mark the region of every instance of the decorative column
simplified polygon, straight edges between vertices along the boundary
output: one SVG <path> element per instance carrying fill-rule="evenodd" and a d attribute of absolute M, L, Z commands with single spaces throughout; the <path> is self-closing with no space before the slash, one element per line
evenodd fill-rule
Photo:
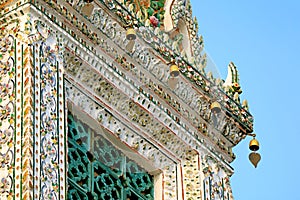
<path fill-rule="evenodd" d="M 66 177 L 65 165 L 66 161 L 65 154 L 65 128 L 63 92 L 63 59 L 61 55 L 62 43 L 55 25 L 50 23 L 46 24 L 42 14 L 29 3 L 10 5 L 8 1 L 5 9 L 1 11 L 0 26 L 0 87 L 1 91 L 0 98 L 0 191 L 0 199 L 64 199 L 66 191 L 65 185 Z"/>
<path fill-rule="evenodd" d="M 20 124 L 18 119 L 19 130 L 16 130 L 17 117 L 22 118 L 19 114 L 16 118 L 16 96 L 17 92 L 16 87 L 16 41 L 15 37 L 9 34 L 7 30 L 0 29 L 0 99 L 0 160 L 0 199 L 11 199 L 15 190 L 14 185 L 14 178 L 15 182 L 20 181 L 20 172 L 16 175 L 16 162 L 20 163 L 21 160 L 20 155 L 20 151 L 16 144 L 18 142 L 18 147 L 22 147 L 20 139 L 21 134 L 20 131 Z M 18 97 L 20 97 L 20 90 L 18 93 Z M 21 109 L 20 105 L 17 109 Z M 17 168 L 20 169 L 20 164 Z M 20 187 L 19 183 L 17 187 Z M 18 156 L 17 153 L 18 150 Z"/>
<path fill-rule="evenodd" d="M 232 192 L 229 179 L 233 172 L 229 171 L 220 163 L 210 156 L 208 155 L 203 155 L 202 158 L 202 171 L 204 179 L 203 182 L 203 199 L 206 200 L 233 200 Z"/>
<path fill-rule="evenodd" d="M 194 151 L 189 151 L 191 152 L 187 153 L 186 158 L 182 163 L 183 178 L 182 178 L 184 193 L 184 199 L 202 199 L 201 186 L 202 186 L 200 174 L 200 167 L 199 160 L 200 162 L 199 155 Z"/>
<path fill-rule="evenodd" d="M 33 50 L 34 64 L 34 95 L 35 101 L 34 105 L 35 115 L 34 129 L 35 135 L 34 134 L 35 141 L 34 145 L 35 150 L 35 154 L 34 158 L 36 166 L 34 170 L 35 178 L 34 188 L 35 198 L 42 199 L 65 199 L 65 176 L 66 172 L 65 165 L 65 142 L 66 144 L 64 121 L 63 81 L 63 60 L 60 54 L 61 46 L 57 45 L 60 41 L 59 36 L 46 25 L 41 21 L 35 21 L 37 24 L 37 28 L 38 34 L 42 37 L 32 45 Z"/>

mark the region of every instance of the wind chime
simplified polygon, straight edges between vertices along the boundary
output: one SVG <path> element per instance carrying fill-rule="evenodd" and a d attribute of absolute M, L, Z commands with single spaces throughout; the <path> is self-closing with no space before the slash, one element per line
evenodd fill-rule
<path fill-rule="evenodd" d="M 126 49 L 128 52 L 132 52 L 133 48 L 134 48 L 135 42 L 137 35 L 136 37 L 136 32 L 134 28 L 131 27 L 127 29 L 126 34 L 126 39 L 129 40 L 128 44 L 126 45 Z"/>
<path fill-rule="evenodd" d="M 249 158 L 250 162 L 255 166 L 256 169 L 258 163 L 261 159 L 261 158 L 260 154 L 255 151 L 259 150 L 259 144 L 258 140 L 255 139 L 256 134 L 252 134 L 253 138 L 250 142 L 249 144 L 249 148 L 252 152 L 249 154 Z"/>
<path fill-rule="evenodd" d="M 83 6 L 81 11 L 83 14 L 84 15 L 88 17 L 90 17 L 94 9 L 93 0 L 84 0 L 85 3 L 84 6 Z"/>
<path fill-rule="evenodd" d="M 178 81 L 178 77 L 180 73 L 179 71 L 179 67 L 174 63 L 176 62 L 173 62 L 169 63 L 170 67 L 169 66 L 170 77 L 168 81 L 168 84 L 170 88 L 174 90 L 176 87 Z"/>
<path fill-rule="evenodd" d="M 258 164 L 261 159 L 261 155 L 257 152 L 259 149 L 259 143 L 257 139 L 255 138 L 256 136 L 256 134 L 253 134 L 249 133 L 246 135 L 251 136 L 254 138 L 250 141 L 249 145 L 249 149 L 252 151 L 249 155 L 249 159 L 250 161 L 254 166 L 256 168 Z M 215 101 L 211 104 L 210 108 L 212 112 L 216 114 L 220 113 L 222 109 L 220 103 L 216 101 Z"/>

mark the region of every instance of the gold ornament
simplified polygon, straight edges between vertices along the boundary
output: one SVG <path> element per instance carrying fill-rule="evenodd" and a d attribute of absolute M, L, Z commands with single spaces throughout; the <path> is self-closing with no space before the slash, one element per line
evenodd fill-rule
<path fill-rule="evenodd" d="M 255 166 L 256 169 L 258 163 L 261 159 L 261 158 L 260 154 L 256 152 L 253 152 L 249 154 L 249 158 L 250 162 Z"/>
<path fill-rule="evenodd" d="M 179 76 L 179 69 L 177 65 L 173 64 L 170 66 L 170 73 L 171 77 L 174 77 L 172 78 Z"/>
<path fill-rule="evenodd" d="M 220 103 L 219 103 L 216 101 L 212 103 L 210 107 L 211 111 L 214 113 L 220 113 L 221 111 L 221 107 Z"/>
<path fill-rule="evenodd" d="M 253 151 L 255 151 L 259 150 L 259 144 L 258 139 L 257 141 L 254 137 L 250 142 L 249 145 L 249 149 Z"/>

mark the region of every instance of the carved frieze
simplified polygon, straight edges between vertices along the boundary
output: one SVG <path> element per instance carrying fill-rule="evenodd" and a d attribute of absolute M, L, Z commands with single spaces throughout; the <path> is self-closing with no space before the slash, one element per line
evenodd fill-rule
<path fill-rule="evenodd" d="M 57 10 L 63 14 L 87 36 L 91 41 L 98 42 L 102 40 L 97 39 L 99 36 L 93 28 L 86 26 L 86 23 L 82 23 L 83 18 L 77 15 L 76 16 L 67 10 L 72 10 L 72 7 L 68 4 L 63 3 L 59 5 L 51 5 L 58 8 Z M 210 88 L 213 83 L 209 81 L 200 73 L 194 68 L 187 64 L 185 60 L 181 58 L 179 64 L 181 70 L 185 77 L 191 80 L 194 84 L 198 85 L 206 92 L 210 92 Z M 110 31 L 112 31 L 111 33 L 105 32 L 106 28 L 102 26 L 100 30 L 111 39 L 111 35 L 115 35 L 115 29 L 117 32 L 116 37 L 124 35 L 125 30 L 123 34 L 119 34 L 122 29 L 120 25 L 112 22 L 104 16 L 110 16 L 106 13 L 98 11 L 106 9 L 100 8 L 95 8 L 93 14 L 89 19 L 94 19 L 93 24 L 97 18 L 92 18 L 96 15 L 98 15 L 98 20 L 100 16 L 98 12 L 102 13 L 100 21 L 107 23 L 107 27 L 111 27 Z M 152 37 L 158 39 L 154 39 L 155 42 L 150 46 L 158 51 L 163 57 L 163 58 L 168 60 L 170 56 L 175 56 L 174 52 L 167 46 L 162 45 L 161 39 L 154 34 L 155 30 L 151 31 L 151 27 L 148 27 L 149 30 Z M 238 122 L 244 123 L 246 128 L 244 131 L 251 131 L 247 126 L 253 127 L 251 125 L 252 122 L 251 117 L 248 112 L 244 112 L 241 115 L 241 109 L 239 105 L 235 104 L 225 104 L 225 109 L 228 106 L 234 108 L 229 111 L 238 110 L 232 113 L 237 116 L 236 118 Z M 79 41 L 90 50 L 95 51 L 94 47 L 89 45 L 87 41 L 82 40 L 77 34 L 68 27 L 58 22 L 57 23 L 62 25 L 72 36 Z M 122 16 L 125 19 L 127 15 L 125 10 Z M 165 34 L 158 30 L 159 36 L 161 32 L 162 36 Z M 116 7 L 112 7 L 112 11 L 115 11 Z M 245 120 L 244 117 L 238 117 L 242 115 L 247 117 Z M 117 39 L 119 42 L 123 39 Z M 123 9 L 122 5 L 119 9 Z M 204 82 L 200 80 L 204 78 Z M 73 13 L 77 11 L 75 9 Z M 99 23 L 99 21 L 96 22 Z"/>
<path fill-rule="evenodd" d="M 106 108 L 98 103 L 96 103 L 94 99 L 87 96 L 83 93 L 74 85 L 71 82 L 67 81 L 65 85 L 68 99 L 71 103 L 70 108 L 68 108 L 72 110 L 72 104 L 80 108 L 84 112 L 95 120 L 100 123 L 103 128 L 108 130 L 126 144 L 143 156 L 148 160 L 157 168 L 162 169 L 167 166 L 172 165 L 173 161 L 160 152 L 149 140 L 145 135 L 136 132 L 131 129 L 119 119 L 110 111 L 106 110 Z"/>
<path fill-rule="evenodd" d="M 105 75 L 105 78 L 90 68 L 86 66 L 76 69 L 76 73 L 73 79 L 78 81 L 86 87 L 100 99 L 115 109 L 118 109 L 118 112 L 122 113 L 125 118 L 137 125 L 142 129 L 146 131 L 152 137 L 156 138 L 157 141 L 161 141 L 166 147 L 177 156 L 181 157 L 184 152 L 181 152 L 175 149 L 180 146 L 185 146 L 185 144 L 177 138 L 171 135 L 174 134 L 164 126 L 162 126 L 162 122 L 173 130 L 177 127 L 171 127 L 171 119 L 168 119 L 167 115 L 163 116 L 164 115 L 159 116 L 160 112 L 151 102 L 147 101 L 144 97 L 140 96 L 133 90 L 127 87 L 125 82 L 124 84 L 114 76 L 109 70 L 105 70 L 105 65 L 102 66 L 103 71 L 99 71 Z M 155 121 L 152 115 L 158 115 L 158 117 L 163 122 Z M 149 113 L 145 112 L 140 106 L 147 108 L 151 112 Z M 114 87 L 118 86 L 125 94 L 121 93 L 121 91 Z M 95 80 L 98 82 L 95 85 Z M 112 83 L 108 82 L 111 81 Z"/>

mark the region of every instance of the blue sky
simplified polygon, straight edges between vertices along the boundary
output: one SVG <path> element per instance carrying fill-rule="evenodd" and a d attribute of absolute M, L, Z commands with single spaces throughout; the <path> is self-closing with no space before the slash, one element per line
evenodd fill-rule
<path fill-rule="evenodd" d="M 193 15 L 197 17 L 199 25 L 199 32 L 204 38 L 205 49 L 218 67 L 223 79 L 227 76 L 227 65 L 232 60 L 238 68 L 240 76 L 240 82 L 243 92 L 240 99 L 248 99 L 250 111 L 254 117 L 254 130 L 260 143 L 259 153 L 263 156 L 256 170 L 248 160 L 249 149 L 248 145 L 251 138 L 249 136 L 233 149 L 237 157 L 232 164 L 236 171 L 231 180 L 235 200 L 300 200 L 300 154 L 300 131 L 299 127 L 300 123 L 300 46 L 300 1 L 296 0 L 278 1 L 280 0 L 266 1 L 257 0 L 247 1 L 228 0 L 224 1 L 198 0 L 191 0 L 193 11 Z"/>

